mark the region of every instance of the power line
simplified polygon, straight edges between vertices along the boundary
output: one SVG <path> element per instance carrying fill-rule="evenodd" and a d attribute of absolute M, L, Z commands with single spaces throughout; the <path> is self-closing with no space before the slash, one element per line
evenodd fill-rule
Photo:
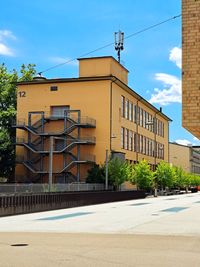
<path fill-rule="evenodd" d="M 174 16 L 169 18 L 165 20 L 150 26 L 138 31 L 131 34 L 125 37 L 124 39 L 128 39 L 132 37 L 140 34 L 154 28 L 166 23 L 170 21 L 178 18 L 181 17 L 181 14 Z M 76 58 L 78 57 L 71 59 L 65 62 L 55 65 L 37 73 L 40 75 L 43 73 L 53 69 L 61 66 L 72 62 L 78 59 Z M 87 56 L 93 53 L 104 49 L 110 46 L 115 44 L 115 42 L 112 42 L 86 53 L 83 54 L 79 56 L 79 58 Z"/>

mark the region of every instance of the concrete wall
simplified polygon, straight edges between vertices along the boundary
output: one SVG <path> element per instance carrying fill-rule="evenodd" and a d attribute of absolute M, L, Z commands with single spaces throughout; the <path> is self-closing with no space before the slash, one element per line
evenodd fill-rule
<path fill-rule="evenodd" d="M 38 194 L 34 194 L 10 196 L 0 196 L 0 217 L 4 216 L 20 214 L 51 210 L 58 209 L 75 207 L 105 203 L 118 201 L 122 201 L 136 199 L 145 198 L 145 192 L 141 190 L 137 191 L 127 191 L 115 192 L 111 191 L 105 192 L 107 191 L 101 192 L 85 192 L 73 193 L 75 192 L 67 193 L 54 193 Z"/>

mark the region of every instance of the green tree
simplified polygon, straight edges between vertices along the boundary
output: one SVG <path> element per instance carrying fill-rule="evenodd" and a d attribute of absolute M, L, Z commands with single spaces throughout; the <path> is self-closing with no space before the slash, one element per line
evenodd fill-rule
<path fill-rule="evenodd" d="M 174 176 L 176 175 L 174 169 L 167 163 L 163 161 L 161 161 L 158 165 L 154 175 L 154 179 L 156 179 L 157 186 L 158 185 L 161 189 L 162 190 L 166 188 L 173 188 L 174 182 Z"/>
<path fill-rule="evenodd" d="M 185 188 L 187 192 L 188 190 L 189 185 L 190 187 L 190 175 L 185 172 L 181 167 L 173 167 L 175 173 L 174 180 L 174 187 L 178 189 Z"/>
<path fill-rule="evenodd" d="M 189 174 L 190 186 L 199 186 L 200 184 L 200 176 L 199 176 L 195 174 Z"/>
<path fill-rule="evenodd" d="M 108 164 L 108 175 L 109 183 L 113 185 L 116 190 L 119 190 L 119 188 L 122 183 L 127 180 L 128 176 L 127 169 L 127 163 L 117 158 L 113 158 L 115 159 L 111 159 Z"/>
<path fill-rule="evenodd" d="M 36 72 L 35 65 L 31 64 L 27 65 L 22 65 L 20 71 L 19 75 L 16 70 L 9 72 L 3 63 L 0 67 L 0 177 L 7 178 L 11 181 L 13 180 L 13 174 L 15 162 L 15 151 L 14 147 L 13 142 L 15 138 L 15 130 L 12 126 L 12 123 L 15 118 L 16 114 L 16 82 L 21 81 L 28 81 L 32 79 Z"/>
<path fill-rule="evenodd" d="M 135 174 L 135 165 L 133 164 L 127 164 L 126 168 L 127 176 L 127 180 L 133 184 L 135 184 L 134 180 Z"/>
<path fill-rule="evenodd" d="M 132 177 L 129 177 L 129 179 L 132 184 L 136 184 L 137 188 L 140 189 L 147 190 L 151 189 L 152 179 L 152 172 L 148 163 L 146 160 L 142 160 L 134 166 L 134 170 L 132 170 Z"/>

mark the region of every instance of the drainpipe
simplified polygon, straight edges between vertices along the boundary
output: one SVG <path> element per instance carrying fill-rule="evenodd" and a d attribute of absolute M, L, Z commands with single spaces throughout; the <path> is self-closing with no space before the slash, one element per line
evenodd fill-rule
<path fill-rule="evenodd" d="M 112 107 L 112 101 L 113 103 L 112 99 L 113 91 L 113 85 L 112 87 L 113 83 L 118 79 L 116 77 L 115 80 L 111 81 L 110 86 L 110 154 L 112 151 L 112 137 L 113 139 L 112 132 L 112 120 L 113 122 L 112 117 L 112 112 L 113 114 Z"/>
<path fill-rule="evenodd" d="M 138 100 L 137 98 L 136 107 L 137 107 L 136 112 L 137 110 L 136 117 L 136 162 L 138 162 L 138 152 L 139 154 L 138 149 L 138 126 L 140 122 L 138 119 L 140 115 L 138 117 L 138 104 L 141 100 L 143 98 L 139 98 Z"/>

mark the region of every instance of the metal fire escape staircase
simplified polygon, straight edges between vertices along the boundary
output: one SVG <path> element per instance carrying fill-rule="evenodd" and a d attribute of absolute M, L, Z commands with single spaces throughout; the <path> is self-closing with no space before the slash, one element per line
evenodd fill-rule
<path fill-rule="evenodd" d="M 80 164 L 91 163 L 95 163 L 95 157 L 92 155 L 80 155 L 80 145 L 95 145 L 95 138 L 90 136 L 82 137 L 81 138 L 80 131 L 81 128 L 95 128 L 96 124 L 95 120 L 87 117 L 80 117 L 80 110 L 68 110 L 62 115 L 50 115 L 43 112 L 29 112 L 28 121 L 28 125 L 26 125 L 25 120 L 19 120 L 15 123 L 14 127 L 27 131 L 27 141 L 23 138 L 16 138 L 16 145 L 23 146 L 26 148 L 26 156 L 19 158 L 17 158 L 17 162 L 22 163 L 31 173 L 43 175 L 49 173 L 49 170 L 45 169 L 43 162 L 44 162 L 44 158 L 50 155 L 50 147 L 46 148 L 44 144 L 49 141 L 51 136 L 52 136 L 54 140 L 63 140 L 63 143 L 57 147 L 53 148 L 53 154 L 62 154 L 65 160 L 62 168 L 58 169 L 54 168 L 53 171 L 54 174 L 60 174 L 64 173 L 68 176 L 72 176 L 74 180 L 79 181 L 80 177 Z M 62 120 L 64 125 L 64 129 L 58 132 L 54 131 L 53 132 L 45 131 L 45 124 L 58 120 Z M 72 174 L 70 171 L 73 167 L 77 167 L 77 175 Z M 32 117 L 37 116 L 37 120 L 33 122 Z"/>

